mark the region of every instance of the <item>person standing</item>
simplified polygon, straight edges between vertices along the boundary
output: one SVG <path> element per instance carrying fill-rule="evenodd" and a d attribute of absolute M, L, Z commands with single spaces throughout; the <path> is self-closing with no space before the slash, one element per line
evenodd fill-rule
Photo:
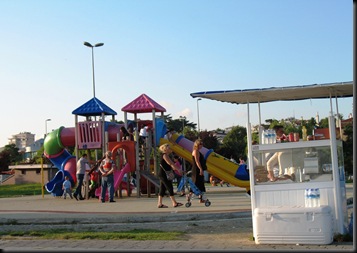
<path fill-rule="evenodd" d="M 66 199 L 67 194 L 69 195 L 71 199 L 73 199 L 72 192 L 72 185 L 70 181 L 68 176 L 65 176 L 65 179 L 62 185 L 62 189 L 64 190 L 63 195 L 64 199 Z"/>
<path fill-rule="evenodd" d="M 105 155 L 105 159 L 103 159 L 99 167 L 99 169 L 102 175 L 101 184 L 101 202 L 104 203 L 106 198 L 106 192 L 108 188 L 109 202 L 116 202 L 114 199 L 114 177 L 115 163 L 112 159 L 112 153 L 111 151 L 107 151 Z"/>
<path fill-rule="evenodd" d="M 158 208 L 168 208 L 168 206 L 164 205 L 162 202 L 164 195 L 165 197 L 166 189 L 169 193 L 169 194 L 173 207 L 178 207 L 183 205 L 184 204 L 178 202 L 175 200 L 173 186 L 172 181 L 168 180 L 165 171 L 169 171 L 169 170 L 173 169 L 174 171 L 179 169 L 171 159 L 169 155 L 173 152 L 172 151 L 169 144 L 167 143 L 160 146 L 159 149 L 162 154 L 161 159 L 160 168 L 158 172 L 158 176 L 160 181 L 160 185 L 158 199 Z"/>
<path fill-rule="evenodd" d="M 279 151 L 273 154 L 268 160 L 266 165 L 267 167 L 268 172 L 268 176 L 267 176 L 270 181 L 273 182 L 277 180 L 277 178 L 274 174 L 274 166 L 278 166 L 279 168 L 279 172 L 278 176 L 283 174 L 283 168 L 282 164 L 283 164 L 287 163 L 284 158 L 283 154 L 287 152 Z M 283 126 L 279 125 L 277 125 L 273 128 L 276 132 L 276 141 L 278 142 L 282 142 L 286 141 L 286 135 L 284 134 L 284 130 Z"/>
<path fill-rule="evenodd" d="M 192 175 L 191 177 L 193 182 L 196 186 L 201 192 L 202 194 L 206 192 L 205 186 L 204 183 L 205 183 L 204 176 L 204 171 L 207 170 L 206 162 L 203 155 L 202 154 L 199 150 L 203 147 L 203 142 L 199 139 L 194 142 L 193 147 L 192 156 L 193 162 L 192 171 Z M 188 194 L 187 199 L 191 199 L 191 197 L 193 193 L 192 189 L 190 189 L 190 193 Z M 202 195 L 200 195 L 199 198 L 199 203 L 203 203 L 206 202 L 202 199 Z"/>
<path fill-rule="evenodd" d="M 139 136 L 139 142 L 141 145 L 145 145 L 146 139 L 148 136 L 148 126 L 146 125 L 142 125 L 144 126 L 140 129 Z"/>
<path fill-rule="evenodd" d="M 76 200 L 78 201 L 78 199 L 80 200 L 84 200 L 83 196 L 82 195 L 82 189 L 84 178 L 86 171 L 87 167 L 89 167 L 89 160 L 87 159 L 87 155 L 85 152 L 78 161 L 77 164 L 76 179 L 77 177 L 77 186 L 75 191 L 73 195 Z"/>

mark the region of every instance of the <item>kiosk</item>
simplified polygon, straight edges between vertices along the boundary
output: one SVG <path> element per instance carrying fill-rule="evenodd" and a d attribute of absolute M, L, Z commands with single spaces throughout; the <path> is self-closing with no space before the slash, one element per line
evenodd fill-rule
<path fill-rule="evenodd" d="M 334 118 L 332 103 L 332 99 L 336 98 L 337 116 L 338 114 L 337 98 L 353 96 L 353 82 L 343 82 L 341 83 L 317 84 L 300 86 L 259 89 L 221 91 L 192 93 L 191 96 L 238 104 L 247 104 L 248 117 L 247 128 L 248 162 L 250 178 L 251 203 L 253 222 L 253 234 L 256 244 L 331 244 L 334 234 L 346 234 L 348 222 L 342 144 L 341 140 L 336 139 L 336 126 L 335 121 L 340 124 L 339 120 Z M 250 103 L 258 103 L 259 114 L 260 118 L 260 103 L 278 101 L 289 101 L 309 99 L 330 98 L 329 139 L 289 142 L 283 143 L 263 142 L 263 128 L 259 120 L 259 133 L 260 139 L 259 144 L 253 145 L 252 140 L 252 130 L 249 107 Z M 282 162 L 276 166 L 277 180 L 269 180 L 267 176 L 267 162 L 270 156 L 278 151 Z M 310 191 L 319 192 L 318 196 Z"/>

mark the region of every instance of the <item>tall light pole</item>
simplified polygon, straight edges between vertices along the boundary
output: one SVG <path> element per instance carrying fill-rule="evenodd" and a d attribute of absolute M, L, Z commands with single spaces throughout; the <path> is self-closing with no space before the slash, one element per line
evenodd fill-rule
<path fill-rule="evenodd" d="M 93 83 L 93 97 L 95 97 L 95 80 L 94 63 L 94 52 L 93 48 L 95 47 L 99 47 L 104 45 L 104 43 L 98 43 L 94 45 L 93 45 L 88 42 L 84 42 L 84 45 L 91 48 L 92 50 L 92 67 Z"/>
<path fill-rule="evenodd" d="M 200 131 L 200 127 L 199 112 L 199 101 L 203 99 L 199 98 L 197 100 L 197 114 L 198 122 L 197 120 L 198 124 L 198 138 L 199 136 Z"/>
<path fill-rule="evenodd" d="M 50 119 L 46 119 L 45 122 L 45 138 L 47 135 L 47 122 L 52 120 Z"/>
<path fill-rule="evenodd" d="M 179 116 L 180 119 L 182 119 L 182 134 L 184 132 L 184 128 L 186 117 L 187 116 Z"/>

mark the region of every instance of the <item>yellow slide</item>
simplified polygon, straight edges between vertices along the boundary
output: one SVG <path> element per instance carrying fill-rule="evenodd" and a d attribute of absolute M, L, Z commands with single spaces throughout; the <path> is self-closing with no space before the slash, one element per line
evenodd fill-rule
<path fill-rule="evenodd" d="M 208 157 L 205 157 L 206 161 L 207 169 L 208 173 L 221 179 L 233 185 L 244 188 L 249 192 L 250 184 L 248 175 L 243 175 L 244 179 L 238 179 L 237 175 L 239 164 L 235 163 L 224 157 L 205 148 L 203 148 L 199 151 Z M 181 135 L 175 133 L 172 137 L 171 141 L 160 137 L 160 145 L 165 143 L 169 143 L 174 153 L 186 160 L 192 163 L 192 153 L 193 142 L 185 138 Z"/>

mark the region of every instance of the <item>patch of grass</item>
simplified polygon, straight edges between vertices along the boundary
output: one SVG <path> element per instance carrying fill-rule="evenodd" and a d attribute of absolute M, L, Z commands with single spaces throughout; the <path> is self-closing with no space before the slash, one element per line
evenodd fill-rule
<path fill-rule="evenodd" d="M 0 185 L 0 198 L 15 197 L 22 196 L 37 195 L 41 195 L 42 193 L 42 187 L 41 183 L 30 183 L 32 184 L 28 184 L 8 185 Z M 44 194 L 49 194 L 45 189 L 44 190 Z"/>
<path fill-rule="evenodd" d="M 64 230 L 57 230 L 30 231 L 3 232 L 1 232 L 0 235 L 3 239 L 14 237 L 32 237 L 44 239 L 49 239 L 66 240 L 70 239 L 75 240 L 93 239 L 100 240 L 124 240 L 122 239 L 131 240 L 182 240 L 183 232 L 169 232 L 156 230 L 146 229 L 136 229 L 129 231 L 100 232 L 90 231 L 77 231 L 62 229 Z"/>

